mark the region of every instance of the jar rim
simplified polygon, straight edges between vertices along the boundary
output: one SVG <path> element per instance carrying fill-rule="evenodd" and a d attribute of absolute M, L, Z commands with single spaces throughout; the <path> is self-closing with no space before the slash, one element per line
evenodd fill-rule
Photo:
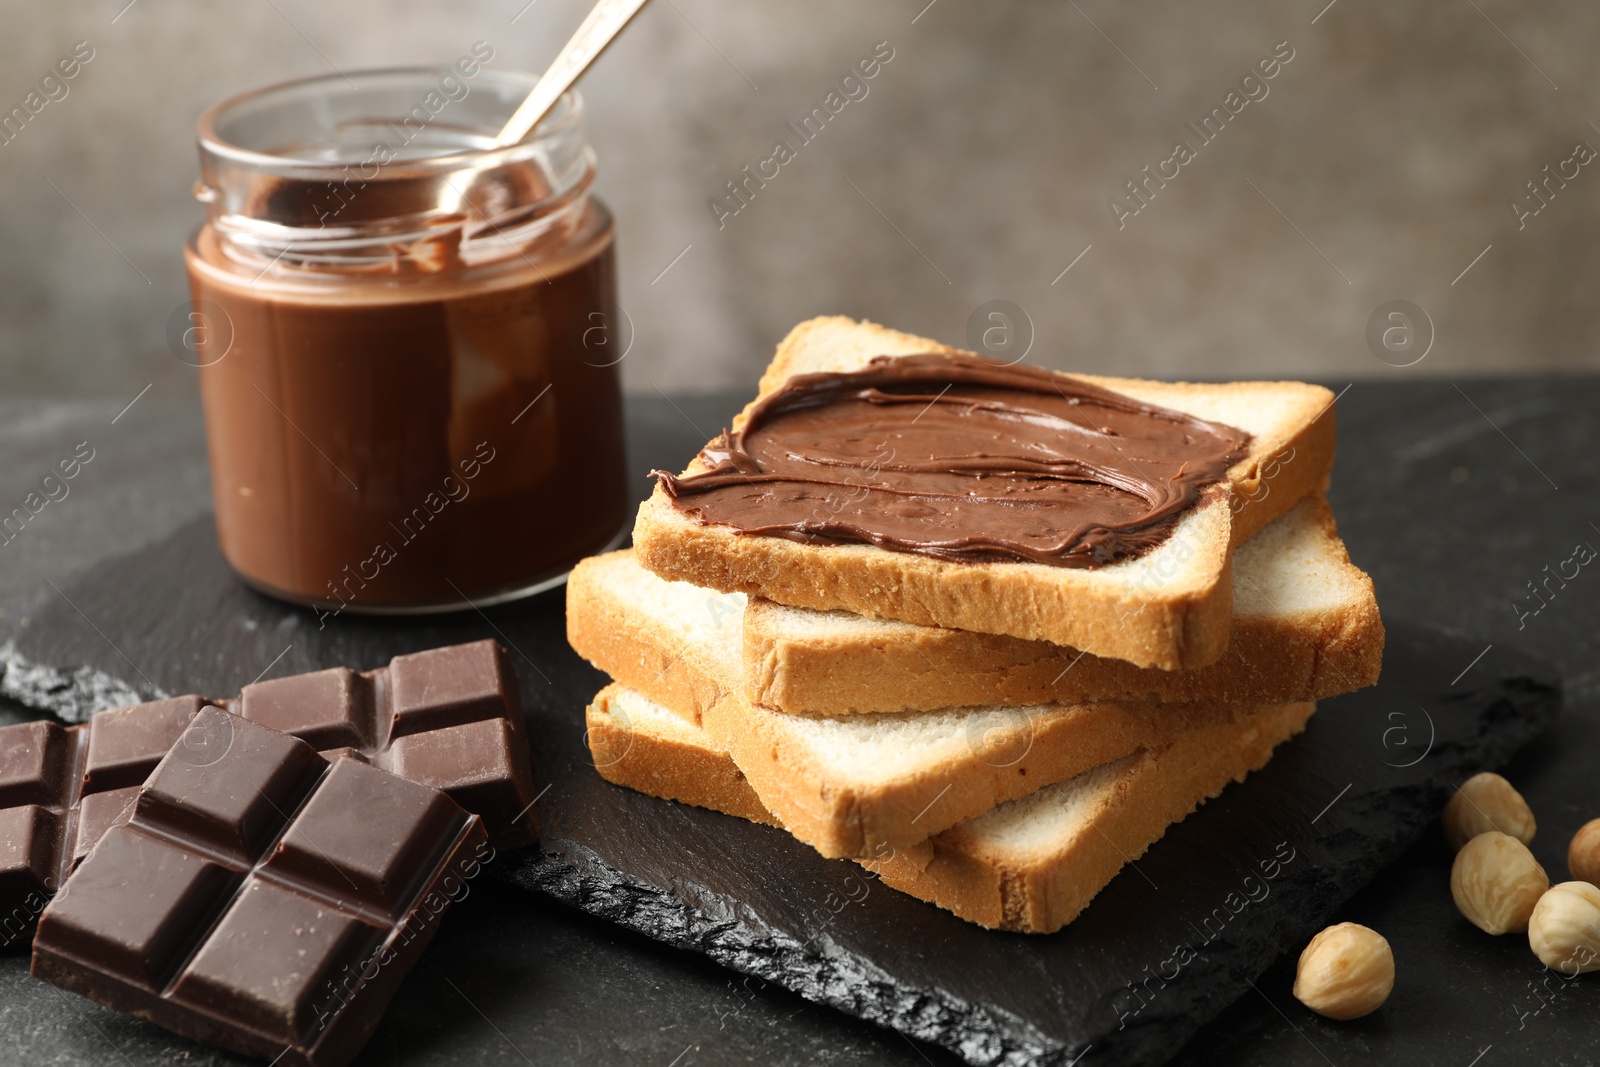
<path fill-rule="evenodd" d="M 225 255 L 286 266 L 388 264 L 414 256 L 425 270 L 457 260 L 476 263 L 571 224 L 595 175 L 594 156 L 584 137 L 584 102 L 574 90 L 563 94 L 548 118 L 516 144 L 497 146 L 493 139 L 538 80 L 533 74 L 468 66 L 465 58 L 451 67 L 393 67 L 296 79 L 241 93 L 208 108 L 197 122 L 201 166 L 194 196 L 207 205 L 208 224 Z"/>
<path fill-rule="evenodd" d="M 291 168 L 300 173 L 340 172 L 348 163 L 334 160 L 323 161 L 253 149 L 234 144 L 218 132 L 227 114 L 245 107 L 270 101 L 273 96 L 287 96 L 323 84 L 339 94 L 358 91 L 377 80 L 409 77 L 437 79 L 454 68 L 431 66 L 394 66 L 312 76 L 281 81 L 233 95 L 207 107 L 196 121 L 196 138 L 203 155 L 261 169 Z M 503 146 L 461 149 L 435 155 L 410 157 L 395 164 L 410 174 L 450 170 L 527 152 L 529 148 L 552 140 L 583 120 L 584 100 L 576 88 L 567 89 L 544 119 L 519 141 Z M 528 72 L 481 69 L 473 78 L 522 89 L 517 103 L 534 87 L 539 77 Z"/>

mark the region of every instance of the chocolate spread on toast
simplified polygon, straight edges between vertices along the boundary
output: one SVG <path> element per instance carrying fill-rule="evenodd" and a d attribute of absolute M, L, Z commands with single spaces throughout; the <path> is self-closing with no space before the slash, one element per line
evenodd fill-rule
<path fill-rule="evenodd" d="M 799 374 L 755 404 L 738 430 L 726 431 L 699 454 L 704 471 L 680 476 L 655 472 L 675 506 L 699 519 L 747 533 L 823 545 L 862 543 L 959 562 L 1029 562 L 1086 569 L 1142 555 L 1168 538 L 1183 514 L 1243 456 L 1249 433 L 1139 401 L 1061 374 L 949 352 L 874 358 L 858 372 Z"/>

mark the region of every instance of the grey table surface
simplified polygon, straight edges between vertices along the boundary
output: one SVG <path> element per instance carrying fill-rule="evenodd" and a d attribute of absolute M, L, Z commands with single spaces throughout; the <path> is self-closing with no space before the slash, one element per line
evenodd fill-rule
<path fill-rule="evenodd" d="M 1600 812 L 1600 579 L 1583 570 L 1534 614 L 1528 586 L 1571 555 L 1577 542 L 1600 543 L 1600 377 L 1356 382 L 1339 400 L 1340 456 L 1331 496 L 1354 560 L 1373 575 L 1385 616 L 1437 623 L 1494 643 L 1518 643 L 1553 661 L 1564 675 L 1568 703 L 1557 728 L 1522 754 L 1507 771 L 1540 817 L 1534 853 L 1557 880 L 1565 878 L 1565 845 L 1577 827 Z M 484 885 L 474 907 L 458 909 L 389 1010 L 430 1020 L 434 1041 L 400 1043 L 382 1026 L 360 1063 L 628 1063 L 670 1067 L 730 1063 L 949 1063 L 945 1054 L 814 1005 L 771 985 L 751 991 L 737 975 L 506 886 Z M 1292 960 L 1280 960 L 1244 999 L 1200 1033 L 1176 1061 L 1183 1064 L 1589 1064 L 1600 1060 L 1600 983 L 1588 978 L 1546 987 L 1545 974 L 1520 938 L 1489 939 L 1464 924 L 1448 901 L 1448 853 L 1432 838 L 1385 871 L 1341 916 L 1382 930 L 1393 945 L 1400 969 L 1396 992 L 1381 1013 L 1355 1024 L 1334 1024 L 1310 1015 L 1291 998 Z M 30 615 L 72 571 L 158 539 L 210 508 L 202 430 L 193 397 L 152 392 L 124 410 L 125 401 L 0 401 L 0 513 L 8 513 L 83 441 L 95 450 L 63 498 L 51 502 L 0 550 L 0 641 L 29 625 Z M 235 1063 L 34 981 L 22 956 L 0 957 L 0 1063 Z M 673 455 L 633 455 L 638 472 L 684 459 L 737 409 L 742 396 L 630 397 L 630 429 Z M 13 704 L 0 709 L 6 721 L 36 714 Z"/>

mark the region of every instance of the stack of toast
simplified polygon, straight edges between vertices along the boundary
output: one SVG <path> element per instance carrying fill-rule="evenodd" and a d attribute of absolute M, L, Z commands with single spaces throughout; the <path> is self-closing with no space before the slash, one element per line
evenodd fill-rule
<path fill-rule="evenodd" d="M 567 631 L 573 648 L 613 678 L 587 710 L 588 741 L 599 773 L 617 785 L 780 827 L 826 856 L 855 859 L 892 886 L 987 927 L 1048 934 L 1071 922 L 1112 877 L 1200 804 L 1267 762 L 1274 748 L 1303 729 L 1317 701 L 1376 681 L 1384 637 L 1370 579 L 1350 563 L 1324 496 L 1334 452 L 1333 394 L 1302 383 L 1183 384 L 1064 375 L 1148 405 L 1237 428 L 1247 441 L 1223 477 L 1178 515 L 1164 541 L 1133 558 L 1077 569 L 1028 561 L 957 561 L 863 543 L 763 535 L 704 520 L 660 489 L 641 507 L 631 549 L 588 559 L 570 575 Z M 936 342 L 839 317 L 803 322 L 783 341 L 760 386 L 764 398 L 798 375 L 855 372 L 876 358 L 956 351 Z M 684 476 L 705 470 L 715 457 L 702 452 Z"/>

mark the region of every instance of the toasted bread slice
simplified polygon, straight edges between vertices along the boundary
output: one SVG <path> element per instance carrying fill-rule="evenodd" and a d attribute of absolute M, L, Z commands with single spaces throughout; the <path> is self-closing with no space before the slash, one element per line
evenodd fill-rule
<path fill-rule="evenodd" d="M 780 826 L 779 820 L 766 809 L 726 750 L 717 745 L 703 730 L 655 702 L 617 686 L 607 686 L 586 709 L 586 739 L 594 764 L 603 778 L 653 796 L 680 801 L 767 825 Z"/>
<path fill-rule="evenodd" d="M 1029 563 L 959 563 L 867 545 L 819 545 L 736 532 L 732 527 L 702 522 L 676 507 L 659 487 L 639 511 L 633 538 L 641 562 L 661 576 L 723 591 L 757 594 L 779 603 L 1052 642 L 1149 667 L 1174 669 L 1214 663 L 1226 648 L 1231 613 L 1230 550 L 1301 498 L 1325 485 L 1334 454 L 1333 394 L 1319 386 L 1289 382 L 1247 382 L 1211 385 L 1081 376 L 1087 381 L 1143 401 L 1237 427 L 1253 435 L 1246 455 L 1229 472 L 1227 483 L 1208 491 L 1184 514 L 1170 538 L 1141 557 L 1088 570 Z M 797 373 L 858 370 L 875 356 L 951 350 L 948 345 L 836 316 L 802 322 L 781 344 L 760 385 L 763 396 Z M 685 474 L 707 469 L 697 457 Z"/>
<path fill-rule="evenodd" d="M 1218 702 L 1164 705 L 1130 702 L 1037 706 L 992 706 L 869 716 L 803 717 L 753 706 L 744 698 L 741 614 L 724 596 L 686 583 L 665 581 L 643 568 L 626 551 L 588 559 L 573 571 L 568 584 L 568 638 L 575 649 L 618 682 L 699 725 L 730 752 L 766 805 L 797 836 L 830 857 L 870 855 L 882 847 L 903 848 L 1009 800 L 1139 750 L 1166 745 L 1181 733 L 1206 725 L 1231 723 L 1252 708 Z"/>
<path fill-rule="evenodd" d="M 1027 704 L 1103 701 L 1216 701 L 1262 704 L 1322 699 L 1375 683 L 1381 666 L 1384 632 L 1370 578 L 1351 564 L 1326 501 L 1319 496 L 1303 500 L 1235 550 L 1232 573 L 1234 614 L 1227 652 L 1210 666 L 1174 671 L 1149 669 L 1043 642 L 786 606 L 758 597 L 749 598 L 743 629 L 746 695 L 752 703 L 795 714 L 828 715 L 903 711 L 988 703 Z"/>
<path fill-rule="evenodd" d="M 892 886 L 983 926 L 1029 933 L 1051 933 L 1070 923 L 1127 862 L 1135 861 L 1174 824 L 1233 781 L 1266 764 L 1274 747 L 1301 730 L 1315 705 L 1302 703 L 1264 708 L 1238 722 L 1207 727 L 1185 734 L 1164 749 L 1142 751 L 1005 804 L 911 848 L 862 863 Z M 587 709 L 588 735 L 596 765 L 607 780 L 648 794 L 711 809 L 769 825 L 782 825 L 763 805 L 728 752 L 703 731 L 641 695 L 608 686 Z"/>

